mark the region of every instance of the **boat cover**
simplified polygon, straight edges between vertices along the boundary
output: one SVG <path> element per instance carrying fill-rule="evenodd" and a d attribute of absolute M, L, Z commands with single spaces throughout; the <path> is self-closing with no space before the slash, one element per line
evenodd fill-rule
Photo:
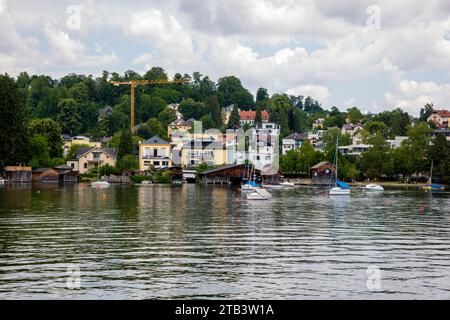
<path fill-rule="evenodd" d="M 343 189 L 350 189 L 350 186 L 347 184 L 341 181 L 336 181 L 336 184 Z"/>

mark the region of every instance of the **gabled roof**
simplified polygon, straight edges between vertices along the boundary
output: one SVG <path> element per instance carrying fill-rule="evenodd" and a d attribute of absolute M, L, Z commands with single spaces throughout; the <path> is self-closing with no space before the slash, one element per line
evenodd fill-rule
<path fill-rule="evenodd" d="M 170 143 L 157 136 L 155 136 L 141 143 L 144 144 L 163 145 L 167 145 Z"/>
<path fill-rule="evenodd" d="M 101 152 L 107 153 L 109 155 L 114 158 L 117 158 L 117 153 L 115 149 L 113 148 L 104 148 L 93 147 L 89 148 L 81 148 L 77 149 L 76 156 L 77 161 L 79 159 L 86 154 L 95 150 L 96 149 Z"/>
<path fill-rule="evenodd" d="M 186 120 L 180 119 L 178 119 L 174 121 L 169 125 L 174 126 L 192 126 L 195 120 L 196 119 L 191 119 L 184 121 Z"/>
<path fill-rule="evenodd" d="M 99 114 L 102 115 L 107 114 L 111 114 L 113 112 L 113 108 L 110 106 L 105 106 L 105 107 L 99 110 Z"/>
<path fill-rule="evenodd" d="M 302 134 L 294 133 L 290 135 L 285 138 L 286 139 L 292 139 L 298 141 L 303 141 L 308 139 L 308 134 Z"/>
<path fill-rule="evenodd" d="M 319 163 L 315 165 L 312 167 L 310 168 L 313 169 L 319 169 L 324 166 L 327 165 L 333 165 L 329 162 L 319 162 Z"/>
<path fill-rule="evenodd" d="M 46 172 L 50 170 L 54 170 L 50 168 L 39 168 L 34 170 L 31 172 L 36 173 L 42 173 Z"/>

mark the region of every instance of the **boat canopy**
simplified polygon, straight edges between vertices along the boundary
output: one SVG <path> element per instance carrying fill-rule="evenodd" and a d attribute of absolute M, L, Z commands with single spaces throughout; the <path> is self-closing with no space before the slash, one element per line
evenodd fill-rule
<path fill-rule="evenodd" d="M 343 189 L 350 189 L 350 186 L 347 184 L 341 181 L 337 180 L 336 183 L 337 185 Z"/>
<path fill-rule="evenodd" d="M 432 184 L 429 186 L 433 189 L 438 189 L 442 188 L 442 185 L 440 184 Z"/>

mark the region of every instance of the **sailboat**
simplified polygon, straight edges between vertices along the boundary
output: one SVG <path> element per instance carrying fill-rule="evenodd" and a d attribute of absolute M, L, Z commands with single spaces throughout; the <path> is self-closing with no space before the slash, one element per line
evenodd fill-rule
<path fill-rule="evenodd" d="M 253 190 L 257 188 L 260 188 L 261 186 L 256 180 L 256 174 L 253 173 L 253 167 L 252 169 L 249 169 L 249 175 L 247 179 L 246 177 L 247 182 L 246 183 L 241 185 L 241 190 Z M 244 170 L 243 177 L 245 176 L 245 168 Z M 253 174 L 253 178 L 252 179 L 252 174 Z"/>
<path fill-rule="evenodd" d="M 336 145 L 335 164 L 335 183 L 333 188 L 329 190 L 329 195 L 350 195 L 350 187 L 345 183 L 338 180 L 338 154 L 339 150 L 338 149 L 339 141 L 339 137 L 337 137 Z"/>
<path fill-rule="evenodd" d="M 97 164 L 97 181 L 92 183 L 91 186 L 92 188 L 99 189 L 105 189 L 110 187 L 110 183 L 109 183 L 106 181 L 100 181 L 99 178 L 99 164 Z"/>
<path fill-rule="evenodd" d="M 445 189 L 443 185 L 439 184 L 433 184 L 432 180 L 433 176 L 433 162 L 432 160 L 431 166 L 431 170 L 430 175 L 429 184 L 423 187 L 422 189 L 426 191 L 440 191 Z"/>
<path fill-rule="evenodd" d="M 256 180 L 256 174 L 254 171 L 254 166 L 249 172 L 249 177 L 247 183 L 241 186 L 241 190 L 245 192 L 246 192 L 246 198 L 249 200 L 268 200 L 272 198 L 272 195 L 268 191 L 261 187 L 261 186 Z"/>

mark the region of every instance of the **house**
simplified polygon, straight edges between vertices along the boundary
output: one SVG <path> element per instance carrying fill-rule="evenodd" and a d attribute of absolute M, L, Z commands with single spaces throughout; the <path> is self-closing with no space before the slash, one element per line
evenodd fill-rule
<path fill-rule="evenodd" d="M 246 125 L 253 126 L 254 126 L 256 117 L 256 111 L 255 111 L 249 110 L 251 111 L 242 111 L 239 113 L 240 117 L 240 125 L 241 127 Z M 261 115 L 262 121 L 263 123 L 268 122 L 270 117 L 268 111 L 264 110 L 265 111 L 261 111 Z"/>
<path fill-rule="evenodd" d="M 353 145 L 345 146 L 340 146 L 338 147 L 341 154 L 345 155 L 354 156 L 361 156 L 361 154 L 368 151 L 372 146 L 373 145 L 361 144 L 351 144 Z"/>
<path fill-rule="evenodd" d="M 316 120 L 313 123 L 313 129 L 319 129 L 319 130 L 324 128 L 324 124 L 325 120 L 324 118 L 320 118 Z"/>
<path fill-rule="evenodd" d="M 404 141 L 408 139 L 408 137 L 406 136 L 397 136 L 392 140 L 386 140 L 386 141 L 389 145 L 390 148 L 393 149 L 399 148 L 403 142 Z"/>
<path fill-rule="evenodd" d="M 442 129 L 446 129 L 450 127 L 449 125 L 450 115 L 450 111 L 446 110 L 434 110 L 428 119 L 428 122 L 433 122 L 438 128 Z"/>
<path fill-rule="evenodd" d="M 184 144 L 182 148 L 179 152 L 181 153 L 181 164 L 183 168 L 190 167 L 194 167 L 203 164 L 210 166 L 217 166 L 225 164 L 227 161 L 227 150 L 225 144 L 213 139 L 193 139 L 188 142 Z"/>
<path fill-rule="evenodd" d="M 355 124 L 357 125 L 351 124 L 344 124 L 341 131 L 342 131 L 342 134 L 349 134 L 351 137 L 359 131 L 363 129 L 363 126 L 360 124 Z"/>
<path fill-rule="evenodd" d="M 101 142 L 97 142 L 91 141 L 91 139 L 87 137 L 83 136 L 76 136 L 71 138 L 64 141 L 63 149 L 63 153 L 66 157 L 71 147 L 75 145 L 85 145 L 91 147 L 101 147 Z"/>
<path fill-rule="evenodd" d="M 296 150 L 300 149 L 303 144 L 307 139 L 308 141 L 308 134 L 299 134 L 295 133 L 290 135 L 282 140 L 282 155 L 286 155 L 288 151 L 292 150 Z"/>
<path fill-rule="evenodd" d="M 89 147 L 91 148 L 78 148 L 76 155 L 76 159 L 67 161 L 67 165 L 71 167 L 73 171 L 77 172 L 81 174 L 87 173 L 94 168 L 106 165 L 115 166 L 117 159 L 117 154 L 115 149 L 111 148 Z"/>
<path fill-rule="evenodd" d="M 152 168 L 158 169 L 167 167 L 172 166 L 172 162 L 171 157 L 172 147 L 170 143 L 164 140 L 157 136 L 155 136 L 145 141 L 139 143 L 139 167 L 141 171 L 149 170 Z"/>
<path fill-rule="evenodd" d="M 449 142 L 450 140 L 450 129 L 440 129 L 436 130 L 433 130 L 432 135 L 433 139 L 437 137 L 439 135 L 444 135 Z"/>
<path fill-rule="evenodd" d="M 171 138 L 174 133 L 181 134 L 185 134 L 190 132 L 194 124 L 195 119 L 190 119 L 186 121 L 182 119 L 177 119 L 168 126 L 168 137 Z"/>
<path fill-rule="evenodd" d="M 26 166 L 6 166 L 4 170 L 6 179 L 14 183 L 28 183 L 32 181 L 32 167 Z"/>
<path fill-rule="evenodd" d="M 106 106 L 98 111 L 100 117 L 101 116 L 108 116 L 112 115 L 113 111 L 113 108 L 112 107 L 107 105 L 108 106 Z"/>
<path fill-rule="evenodd" d="M 336 170 L 334 166 L 329 162 L 321 162 L 311 167 L 312 183 L 314 185 L 330 185 L 335 183 L 335 178 Z"/>
<path fill-rule="evenodd" d="M 32 181 L 35 182 L 58 183 L 59 181 L 59 173 L 57 170 L 50 168 L 39 168 L 32 171 Z"/>

